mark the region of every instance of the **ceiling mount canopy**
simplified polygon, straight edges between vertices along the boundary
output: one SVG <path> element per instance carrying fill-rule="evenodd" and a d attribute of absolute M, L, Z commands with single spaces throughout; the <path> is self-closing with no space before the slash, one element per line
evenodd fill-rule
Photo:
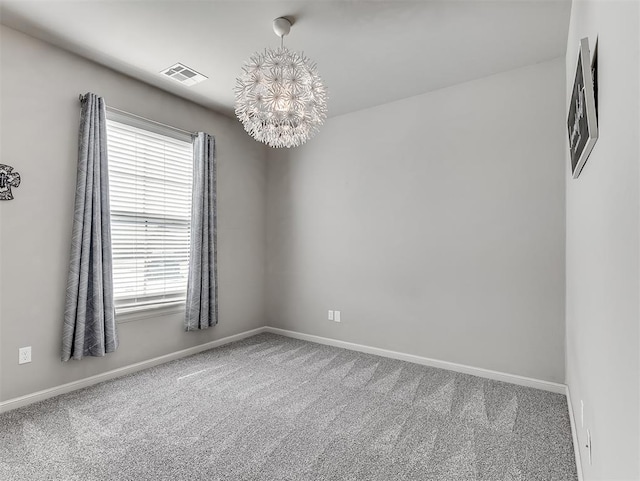
<path fill-rule="evenodd" d="M 284 36 L 288 35 L 293 22 L 284 16 L 273 20 L 273 28 L 276 35 L 281 38 L 281 46 L 276 50 L 268 48 L 262 53 L 254 53 L 243 66 L 241 75 L 237 78 L 235 93 L 235 112 L 247 132 L 257 140 L 273 147 L 297 147 L 315 135 L 326 119 L 327 111 L 327 90 L 317 72 L 316 64 L 301 52 L 293 52 L 283 46 Z"/>
<path fill-rule="evenodd" d="M 292 24 L 292 23 L 288 18 L 284 17 L 277 17 L 273 22 L 273 28 L 276 35 L 281 38 L 289 34 Z"/>

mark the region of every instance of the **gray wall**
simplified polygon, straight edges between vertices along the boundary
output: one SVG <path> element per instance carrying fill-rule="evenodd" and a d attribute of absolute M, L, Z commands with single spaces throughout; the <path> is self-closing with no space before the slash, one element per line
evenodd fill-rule
<path fill-rule="evenodd" d="M 638 2 L 629 1 L 573 2 L 566 61 L 566 90 L 568 104 L 575 74 L 579 40 L 588 36 L 592 52 L 598 36 L 599 138 L 579 178 L 574 181 L 567 172 L 566 199 L 567 224 L 566 231 L 567 280 L 566 301 L 566 326 L 567 330 L 566 373 L 578 426 L 577 430 L 585 480 L 640 480 L 640 423 L 639 266 L 640 259 L 639 216 L 640 103 L 639 88 L 640 8 Z M 586 428 L 592 432 L 592 466 L 588 461 L 586 446 Z M 580 421 L 580 400 L 584 401 L 584 428 Z"/>
<path fill-rule="evenodd" d="M 1 31 L 1 111 L 2 133 L 1 162 L 14 166 L 22 177 L 22 184 L 15 192 L 15 200 L 0 203 L 0 352 L 0 401 L 65 383 L 264 325 L 264 298 L 266 165 L 264 148 L 245 134 L 238 122 L 156 89 L 2 26 Z M 188 130 L 204 130 L 216 136 L 218 159 L 220 325 L 203 332 L 184 332 L 180 314 L 141 320 L 118 325 L 121 345 L 118 351 L 103 358 L 88 358 L 80 362 L 61 363 L 60 358 L 61 332 L 76 178 L 77 140 L 80 106 L 77 95 L 89 91 L 102 95 L 109 105 Z M 17 365 L 18 348 L 22 346 L 33 346 L 32 364 Z"/>
<path fill-rule="evenodd" d="M 270 152 L 267 197 L 267 318 L 271 326 L 423 356 L 557 382 L 564 382 L 564 181 L 564 58 L 547 62 L 331 119 L 316 137 L 299 149 Z M 342 310 L 340 325 L 327 320 L 327 309 Z"/>

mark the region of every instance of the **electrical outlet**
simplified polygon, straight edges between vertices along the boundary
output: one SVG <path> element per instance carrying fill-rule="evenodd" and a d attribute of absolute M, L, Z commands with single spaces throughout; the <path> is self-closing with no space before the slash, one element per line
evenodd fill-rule
<path fill-rule="evenodd" d="M 19 349 L 19 361 L 18 359 L 19 364 L 30 363 L 31 361 L 31 346 L 20 348 Z"/>
<path fill-rule="evenodd" d="M 334 311 L 334 321 L 337 322 L 341 322 L 341 315 L 339 310 L 335 310 L 337 311 Z"/>
<path fill-rule="evenodd" d="M 332 310 L 328 310 L 328 320 L 329 320 L 333 321 L 334 319 L 334 311 Z"/>
<path fill-rule="evenodd" d="M 589 465 L 592 465 L 592 443 L 591 434 L 589 429 L 586 430 L 587 436 L 587 442 L 586 447 L 588 451 L 588 455 Z"/>
<path fill-rule="evenodd" d="M 581 427 L 584 428 L 584 403 L 581 399 L 580 404 L 581 402 Z"/>

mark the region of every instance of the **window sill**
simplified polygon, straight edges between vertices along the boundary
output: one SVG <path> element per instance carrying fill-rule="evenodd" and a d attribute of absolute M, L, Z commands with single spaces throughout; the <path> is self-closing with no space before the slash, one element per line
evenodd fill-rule
<path fill-rule="evenodd" d="M 154 306 L 148 307 L 123 309 L 119 311 L 116 308 L 116 323 L 119 324 L 131 322 L 144 319 L 166 316 L 167 315 L 185 313 L 185 302 L 162 306 Z"/>

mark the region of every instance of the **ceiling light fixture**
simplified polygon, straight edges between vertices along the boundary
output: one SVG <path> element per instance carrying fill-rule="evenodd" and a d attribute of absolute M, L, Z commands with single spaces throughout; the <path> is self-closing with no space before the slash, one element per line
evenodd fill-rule
<path fill-rule="evenodd" d="M 284 36 L 289 33 L 292 23 L 288 18 L 280 17 L 273 21 L 274 32 L 282 39 L 279 49 L 268 48 L 262 53 L 255 52 L 244 65 L 242 74 L 237 78 L 235 112 L 247 132 L 257 140 L 273 147 L 297 147 L 315 135 L 326 119 L 327 111 L 327 90 L 317 72 L 316 64 L 302 53 L 292 52 L 283 45 Z"/>

